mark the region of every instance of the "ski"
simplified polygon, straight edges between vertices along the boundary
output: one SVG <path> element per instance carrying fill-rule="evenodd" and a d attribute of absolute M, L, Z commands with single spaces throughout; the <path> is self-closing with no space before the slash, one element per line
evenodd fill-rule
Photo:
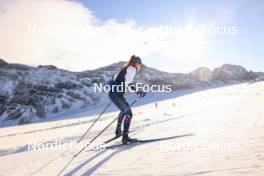
<path fill-rule="evenodd" d="M 111 138 L 104 142 L 103 143 L 103 144 L 107 144 L 121 137 L 121 134 L 120 136 L 116 136 Z"/>
<path fill-rule="evenodd" d="M 124 146 L 134 145 L 142 143 L 144 143 L 144 140 L 135 140 L 135 141 L 128 143 L 124 144 L 124 143 L 115 144 L 108 146 L 107 146 L 103 149 L 114 149 Z"/>
<path fill-rule="evenodd" d="M 116 140 L 116 139 L 120 139 L 118 138 L 122 137 L 122 135 L 118 136 L 115 136 L 101 143 L 101 145 L 104 145 Z M 132 133 L 138 130 L 136 129 L 132 130 L 128 133 Z M 86 151 L 96 151 L 92 149 L 88 150 Z"/>
<path fill-rule="evenodd" d="M 115 136 L 103 142 L 103 144 L 107 144 L 123 136 L 121 135 L 117 136 Z M 132 129 L 134 130 L 129 131 L 129 135 L 130 134 L 134 132 L 138 130 L 136 129 Z"/>
<path fill-rule="evenodd" d="M 115 149 L 123 146 L 136 145 L 140 144 L 149 143 L 163 141 L 170 140 L 178 138 L 193 136 L 195 135 L 193 133 L 189 133 L 189 134 L 180 135 L 168 137 L 160 138 L 150 139 L 146 139 L 144 140 L 138 139 L 132 142 L 126 144 L 120 143 L 122 144 L 116 144 L 104 147 L 106 148 L 104 149 Z"/>
<path fill-rule="evenodd" d="M 140 99 L 138 98 L 132 102 L 127 109 L 125 109 L 122 113 L 118 115 L 119 116 L 115 118 L 103 129 L 93 138 L 80 150 L 75 154 L 72 156 L 71 160 L 69 160 L 65 166 L 61 169 L 57 175 L 58 176 L 62 175 L 62 174 L 72 162 L 75 158 L 76 158 L 92 143 L 104 132 L 121 116 Z"/>

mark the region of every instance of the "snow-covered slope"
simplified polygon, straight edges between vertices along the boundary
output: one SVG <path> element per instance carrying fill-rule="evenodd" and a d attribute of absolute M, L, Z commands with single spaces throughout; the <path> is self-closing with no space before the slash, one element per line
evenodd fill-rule
<path fill-rule="evenodd" d="M 125 175 L 152 176 L 168 175 L 175 176 L 189 176 L 193 175 L 212 176 L 262 176 L 264 172 L 264 151 L 263 147 L 264 125 L 264 81 L 251 84 L 241 84 L 204 90 L 198 89 L 189 92 L 177 91 L 178 94 L 172 93 L 167 100 L 159 101 L 156 109 L 155 104 L 151 103 L 133 108 L 134 114 L 131 129 L 137 129 L 130 135 L 142 139 L 159 139 L 159 141 L 118 147 L 105 150 L 86 150 L 72 162 L 62 175 L 95 175 L 108 175 L 121 176 Z M 95 115 L 84 118 L 79 118 L 3 128 L 0 129 L 0 155 L 0 172 L 2 176 L 18 175 L 22 176 L 31 175 L 56 175 L 79 149 L 75 148 L 58 157 L 63 151 L 54 150 L 60 146 L 78 140 L 97 116 Z M 92 130 L 80 144 L 82 147 L 116 116 L 118 111 L 105 114 Z M 56 147 L 40 150 L 28 150 L 27 145 L 35 142 L 41 144 L 51 144 Z M 98 144 L 114 135 L 114 127 L 113 125 L 94 142 Z M 143 102 L 150 98 L 155 98 L 153 94 L 139 101 Z M 107 145 L 119 144 L 118 140 Z"/>
<path fill-rule="evenodd" d="M 95 107 L 96 104 L 104 101 L 101 94 L 93 92 L 93 83 L 105 83 L 111 79 L 124 66 L 125 62 L 119 62 L 93 70 L 81 72 L 71 72 L 57 68 L 51 65 L 34 67 L 18 64 L 10 64 L 0 59 L 0 119 L 1 123 L 22 124 L 41 120 L 59 114 L 79 109 L 85 107 Z M 200 68 L 188 74 L 178 73 L 167 73 L 144 65 L 137 76 L 136 81 L 151 85 L 171 85 L 173 90 L 207 86 L 214 84 L 216 82 L 241 82 L 247 80 L 255 80 L 261 73 L 248 72 L 242 66 L 230 65 L 226 65 L 216 69 L 212 72 L 208 69 L 204 68 Z"/>

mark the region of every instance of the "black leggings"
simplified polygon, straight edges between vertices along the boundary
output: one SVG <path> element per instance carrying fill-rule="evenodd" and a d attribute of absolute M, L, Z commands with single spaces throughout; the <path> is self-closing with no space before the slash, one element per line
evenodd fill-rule
<path fill-rule="evenodd" d="M 131 120 L 133 115 L 130 107 L 123 94 L 118 92 L 111 92 L 110 90 L 109 95 L 109 97 L 112 102 L 116 105 L 121 112 L 119 114 L 118 123 L 120 126 L 125 116 L 124 125 L 124 134 L 128 133 L 130 125 Z"/>

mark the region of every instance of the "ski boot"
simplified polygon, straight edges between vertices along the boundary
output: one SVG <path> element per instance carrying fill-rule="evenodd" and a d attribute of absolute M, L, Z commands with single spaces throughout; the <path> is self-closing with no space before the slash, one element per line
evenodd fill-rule
<path fill-rule="evenodd" d="M 131 138 L 127 135 L 123 135 L 122 142 L 124 144 L 133 143 L 139 141 L 137 139 L 133 138 Z"/>
<path fill-rule="evenodd" d="M 116 136 L 121 136 L 122 131 L 121 130 L 121 124 L 117 124 L 116 131 L 115 132 Z"/>

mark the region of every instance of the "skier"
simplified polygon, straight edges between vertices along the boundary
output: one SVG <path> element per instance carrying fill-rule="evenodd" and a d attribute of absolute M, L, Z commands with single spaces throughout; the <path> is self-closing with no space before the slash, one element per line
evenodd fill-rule
<path fill-rule="evenodd" d="M 158 103 L 156 101 L 155 106 L 156 110 L 158 107 Z"/>
<path fill-rule="evenodd" d="M 133 115 L 130 107 L 124 96 L 125 92 L 125 88 L 129 88 L 137 93 L 137 95 L 141 98 L 145 96 L 147 92 L 141 91 L 142 90 L 137 91 L 135 85 L 133 84 L 132 83 L 136 75 L 136 72 L 140 70 L 142 65 L 141 58 L 137 56 L 134 55 L 133 54 L 128 62 L 121 70 L 117 75 L 114 80 L 109 81 L 110 86 L 111 85 L 112 89 L 109 93 L 109 97 L 112 102 L 118 107 L 121 112 L 120 112 L 115 132 L 116 136 L 120 136 L 122 132 L 121 129 L 122 121 L 123 123 L 123 134 L 122 143 L 126 144 L 134 141 L 137 139 L 132 139 L 128 136 L 131 120 Z M 117 86 L 115 87 L 112 85 L 116 85 L 120 86 L 124 89 L 117 89 Z"/>

